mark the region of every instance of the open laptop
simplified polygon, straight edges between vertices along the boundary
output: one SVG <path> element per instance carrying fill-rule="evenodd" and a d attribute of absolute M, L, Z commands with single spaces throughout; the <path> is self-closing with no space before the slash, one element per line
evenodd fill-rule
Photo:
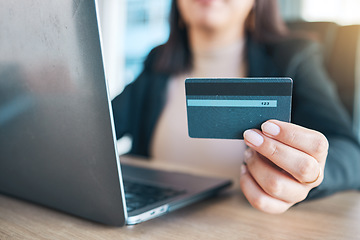
<path fill-rule="evenodd" d="M 95 1 L 87 0 L 13 0 L 0 2 L 0 192 L 9 195 L 21 198 L 104 224 L 121 226 L 125 224 L 135 224 L 166 213 L 212 195 L 231 184 L 230 180 L 226 180 L 153 170 L 121 165 L 117 155 L 113 120 L 104 73 Z"/>

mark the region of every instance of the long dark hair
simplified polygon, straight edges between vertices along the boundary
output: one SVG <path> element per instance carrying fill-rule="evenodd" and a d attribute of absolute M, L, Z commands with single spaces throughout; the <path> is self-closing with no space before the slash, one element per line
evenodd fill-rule
<path fill-rule="evenodd" d="M 189 45 L 187 31 L 183 23 L 181 25 L 181 16 L 175 0 L 172 1 L 170 16 L 170 33 L 168 41 L 164 44 L 156 48 L 153 52 L 155 58 L 153 64 L 155 71 L 170 74 L 174 74 L 181 73 L 191 68 L 192 64 L 192 57 Z M 256 41 L 266 43 L 275 42 L 284 38 L 287 34 L 287 28 L 280 15 L 277 0 L 255 0 L 255 5 L 248 17 L 245 24 L 246 34 Z"/>

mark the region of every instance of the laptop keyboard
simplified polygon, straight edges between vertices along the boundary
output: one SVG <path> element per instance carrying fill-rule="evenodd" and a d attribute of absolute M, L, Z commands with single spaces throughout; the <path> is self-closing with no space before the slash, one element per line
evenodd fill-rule
<path fill-rule="evenodd" d="M 150 185 L 145 184 L 131 181 L 127 180 L 124 180 L 125 196 L 127 208 L 128 212 L 136 210 L 151 204 L 171 198 L 179 195 L 184 193 L 186 191 L 181 191 L 169 188 Z"/>

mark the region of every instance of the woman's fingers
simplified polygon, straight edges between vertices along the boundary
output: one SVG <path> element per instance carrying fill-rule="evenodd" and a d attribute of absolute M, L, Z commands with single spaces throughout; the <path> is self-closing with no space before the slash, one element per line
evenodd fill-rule
<path fill-rule="evenodd" d="M 262 125 L 261 130 L 248 130 L 244 132 L 244 137 L 245 143 L 251 148 L 245 151 L 245 161 L 246 165 L 243 166 L 243 173 L 240 178 L 240 185 L 246 197 L 254 207 L 263 211 L 273 213 L 280 213 L 285 211 L 292 205 L 305 199 L 310 190 L 314 187 L 318 186 L 323 180 L 323 171 L 328 151 L 328 141 L 321 133 L 292 124 L 275 120 L 269 120 Z"/>
<path fill-rule="evenodd" d="M 262 124 L 261 128 L 263 133 L 267 136 L 283 143 L 306 153 L 318 160 L 322 160 L 326 157 L 328 150 L 329 145 L 327 140 L 325 136 L 319 132 L 309 129 L 290 123 L 280 121 L 276 120 L 270 120 Z"/>
<path fill-rule="evenodd" d="M 250 148 L 245 151 L 245 161 L 248 170 L 253 178 L 259 186 L 265 192 L 269 195 L 275 198 L 289 203 L 293 203 L 301 201 L 305 199 L 309 191 L 308 186 L 301 184 L 297 181 L 291 176 L 276 166 L 270 161 L 254 151 Z"/>
<path fill-rule="evenodd" d="M 247 169 L 246 165 L 242 165 L 242 173 L 240 179 L 240 186 L 245 196 L 251 205 L 255 208 L 262 211 L 269 213 L 282 213 L 284 212 L 293 205 L 283 201 L 277 199 L 272 197 L 262 190 L 253 178 Z"/>
<path fill-rule="evenodd" d="M 265 157 L 271 161 L 280 168 L 284 170 L 290 174 L 300 182 L 304 183 L 313 181 L 318 177 L 321 170 L 320 165 L 317 159 L 306 153 L 303 149 L 295 148 L 291 146 L 285 144 L 279 140 L 275 139 L 269 137 L 264 135 L 261 131 L 257 130 L 248 130 L 244 133 L 244 137 L 246 144 Z M 312 140 L 308 139 L 303 145 L 304 148 L 311 148 L 306 144 Z M 302 144 L 299 143 L 297 147 Z"/>

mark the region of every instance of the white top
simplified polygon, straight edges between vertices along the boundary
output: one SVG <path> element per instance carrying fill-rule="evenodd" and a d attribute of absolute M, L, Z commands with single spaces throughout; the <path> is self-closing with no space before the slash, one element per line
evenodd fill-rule
<path fill-rule="evenodd" d="M 194 67 L 191 73 L 183 74 L 172 77 L 169 81 L 167 92 L 167 100 L 163 111 L 155 128 L 150 149 L 151 153 L 154 158 L 166 161 L 179 162 L 191 162 L 196 167 L 197 163 L 206 161 L 213 167 L 227 168 L 227 166 L 234 166 L 234 164 L 225 164 L 231 162 L 236 164 L 238 162 L 239 169 L 229 169 L 229 176 L 237 176 L 242 162 L 245 145 L 242 140 L 208 139 L 196 139 L 188 137 L 185 89 L 185 84 L 184 82 L 187 77 L 242 77 L 246 76 L 246 64 L 244 60 L 244 41 L 242 41 L 227 47 L 206 52 L 194 52 Z"/>

